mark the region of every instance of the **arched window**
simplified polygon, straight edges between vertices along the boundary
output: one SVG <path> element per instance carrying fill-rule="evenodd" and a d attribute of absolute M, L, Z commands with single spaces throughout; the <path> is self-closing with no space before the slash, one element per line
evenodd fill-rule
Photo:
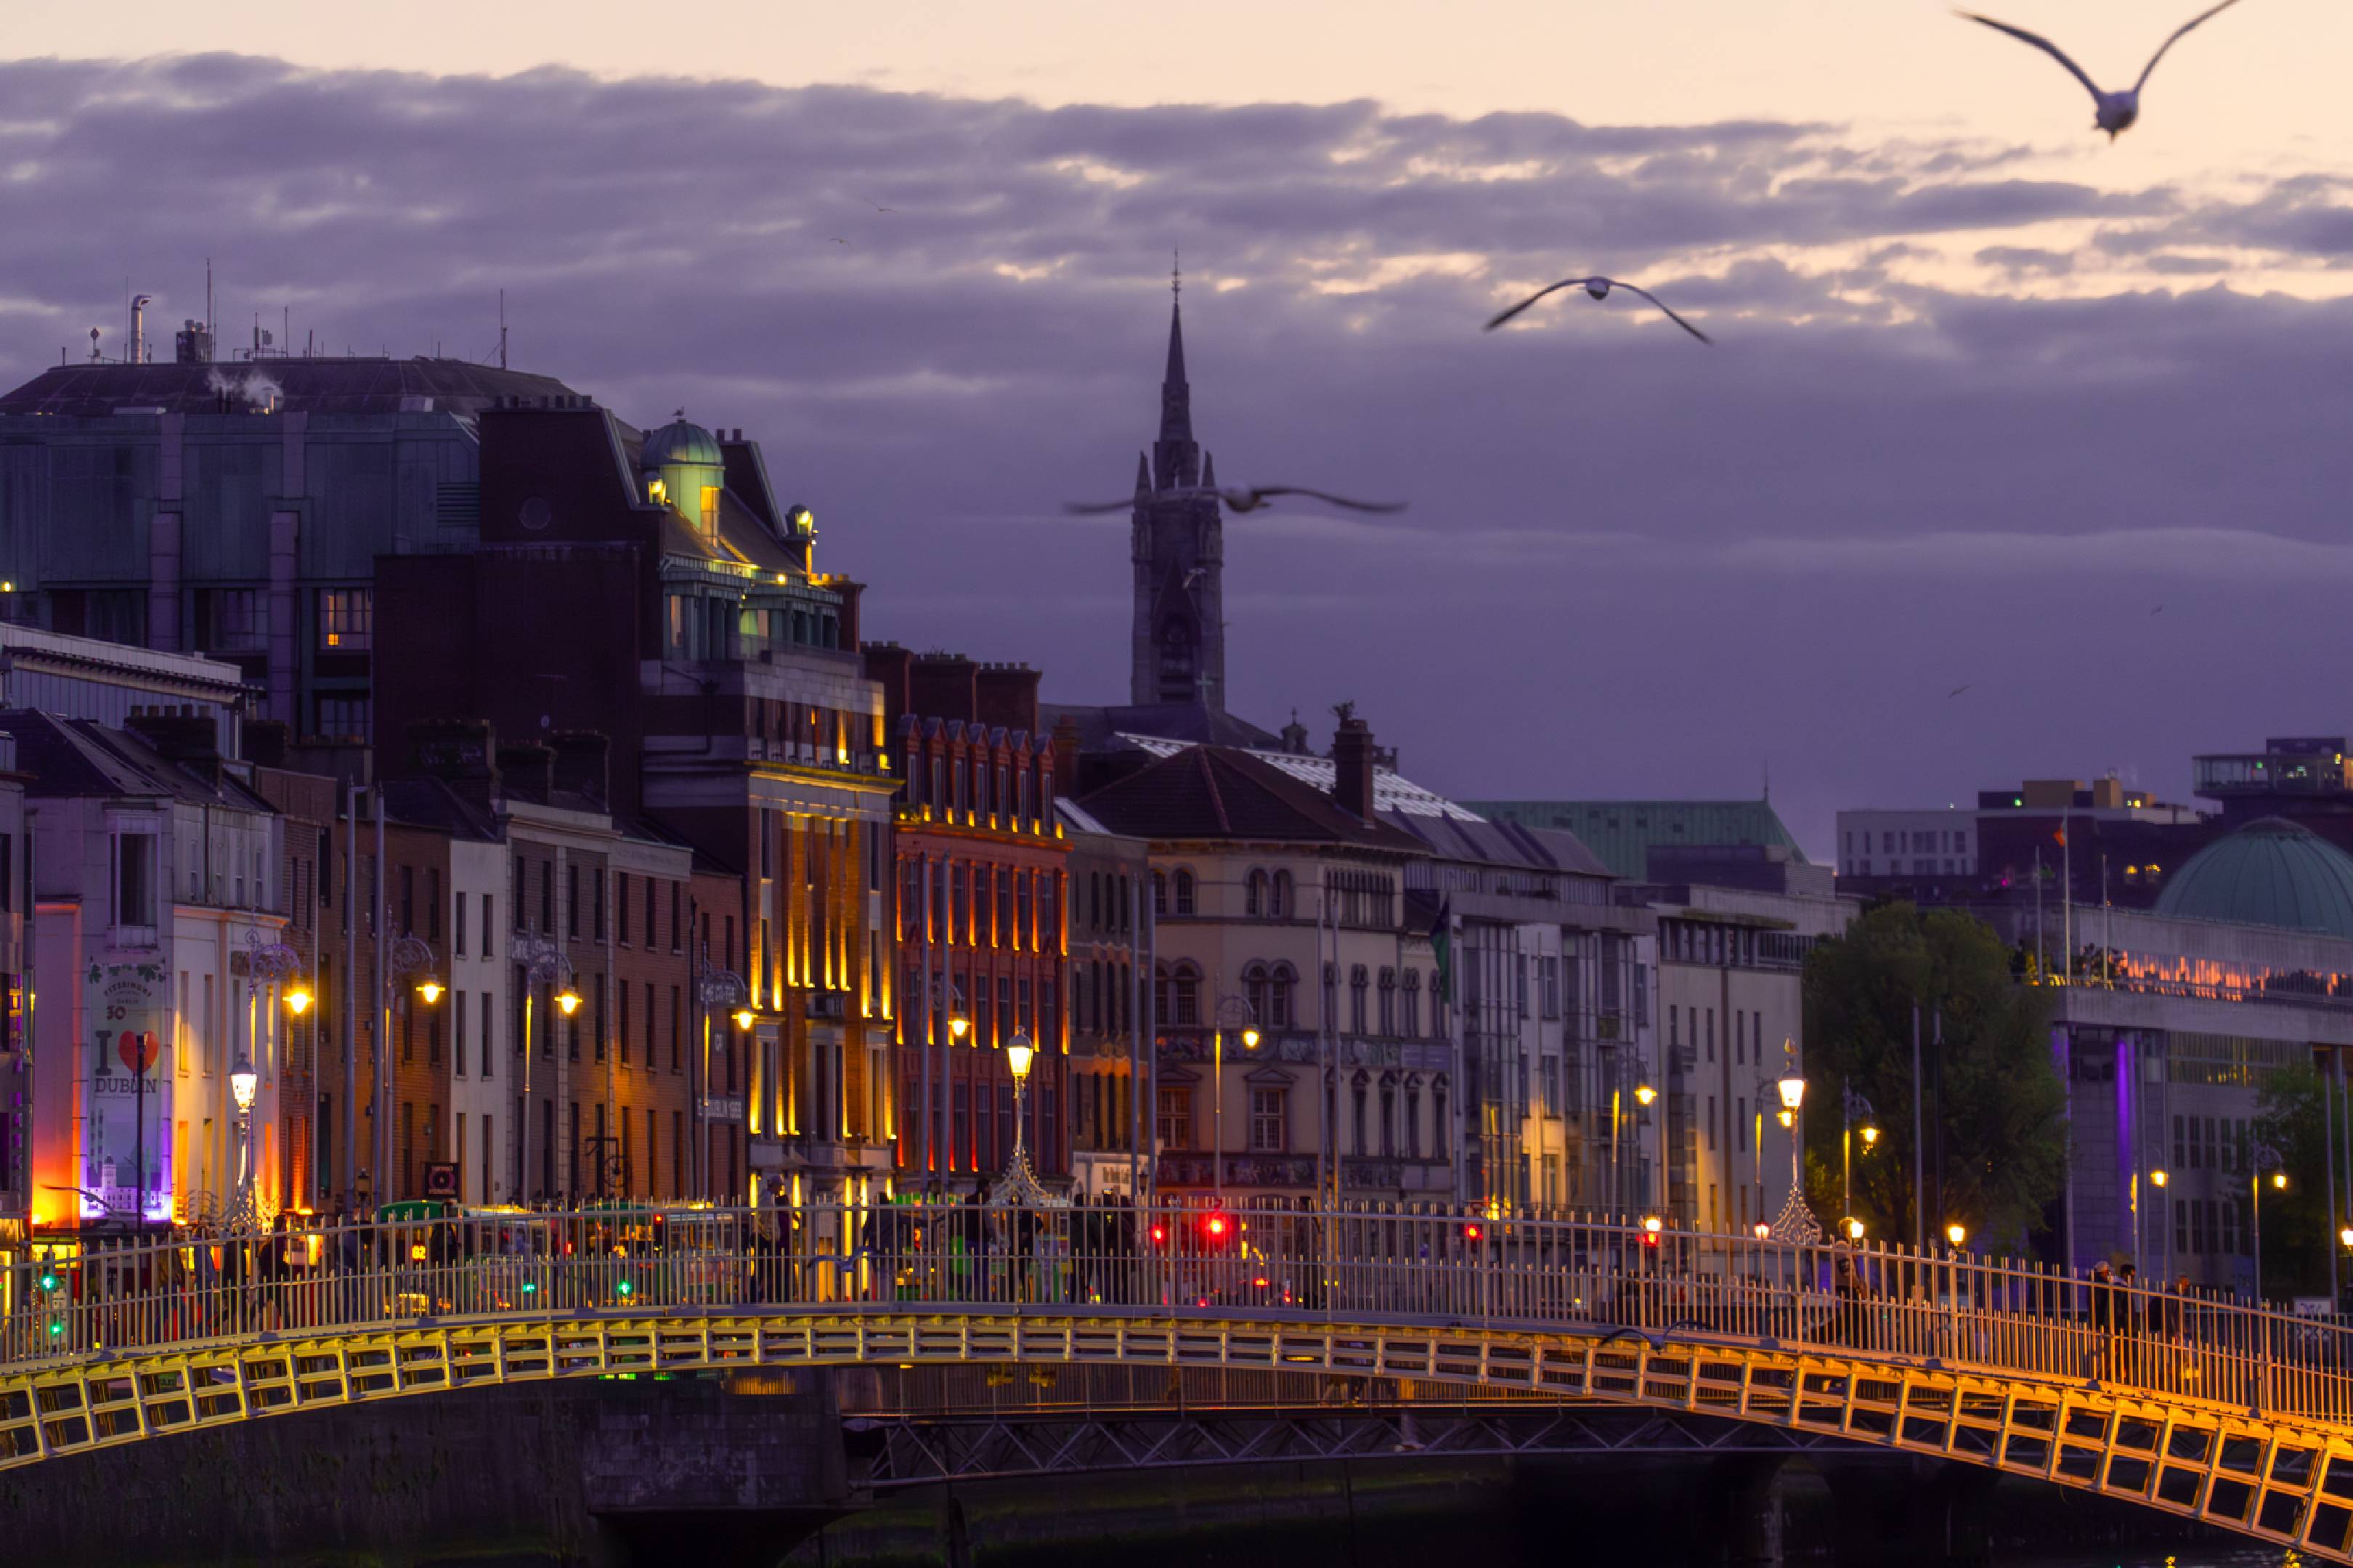
<path fill-rule="evenodd" d="M 1196 884 L 1194 874 L 1187 868 L 1179 868 L 1174 876 L 1175 914 L 1181 917 L 1194 915 L 1196 911 Z"/>
<path fill-rule="evenodd" d="M 1262 1025 L 1271 1025 L 1271 1019 L 1269 971 L 1263 963 L 1253 962 L 1245 967 L 1242 974 L 1244 994 L 1253 1019 Z"/>
<path fill-rule="evenodd" d="M 1269 976 L 1269 1009 L 1264 1017 L 1270 1028 L 1287 1029 L 1294 1027 L 1296 972 L 1288 963 L 1280 963 L 1273 966 Z"/>
<path fill-rule="evenodd" d="M 1351 970 L 1350 982 L 1351 1003 L 1350 1009 L 1350 1033 L 1362 1037 L 1366 1031 L 1366 1008 L 1369 982 L 1368 971 L 1365 965 L 1354 965 Z"/>
<path fill-rule="evenodd" d="M 1154 1021 L 1156 1027 L 1166 1027 L 1173 1020 L 1169 971 L 1164 966 L 1155 968 L 1154 978 Z"/>
<path fill-rule="evenodd" d="M 1366 1114 L 1369 1083 L 1366 1074 L 1358 1071 L 1352 1079 L 1351 1150 L 1356 1154 L 1363 1155 L 1368 1152 Z"/>
<path fill-rule="evenodd" d="M 1396 1133 L 1398 1083 L 1394 1073 L 1383 1073 L 1379 1082 L 1379 1119 L 1380 1154 L 1385 1157 L 1394 1157 L 1397 1148 Z"/>
<path fill-rule="evenodd" d="M 1245 914 L 1250 918 L 1261 918 L 1271 912 L 1268 908 L 1269 882 L 1265 871 L 1253 869 L 1248 873 L 1245 883 Z"/>
<path fill-rule="evenodd" d="M 1384 1037 L 1394 1037 L 1397 1032 L 1396 1001 L 1397 992 L 1397 974 L 1395 969 L 1384 966 L 1380 970 L 1378 975 L 1378 1032 Z"/>
<path fill-rule="evenodd" d="M 1407 1078 L 1403 1127 L 1405 1158 L 1419 1159 L 1421 1152 L 1420 1121 L 1421 1108 L 1421 1079 L 1418 1074 Z"/>
<path fill-rule="evenodd" d="M 1325 1027 L 1336 1029 L 1338 1020 L 1337 970 L 1335 963 L 1327 963 L 1323 965 L 1322 984 L 1322 1025 Z"/>
<path fill-rule="evenodd" d="M 1165 917 L 1168 912 L 1167 880 L 1165 873 L 1156 870 L 1152 873 L 1152 893 L 1153 911 L 1155 917 Z"/>
<path fill-rule="evenodd" d="M 1407 969 L 1404 978 L 1404 1005 L 1402 1034 L 1408 1038 L 1418 1037 L 1420 1034 L 1421 977 L 1419 969 Z"/>
<path fill-rule="evenodd" d="M 1288 919 L 1293 908 L 1293 881 L 1291 872 L 1279 869 L 1273 876 L 1268 911 L 1269 917 L 1274 919 Z"/>
<path fill-rule="evenodd" d="M 1195 1026 L 1200 1023 L 1199 991 L 1200 973 L 1188 962 L 1178 963 L 1172 973 L 1173 1023 L 1180 1026 Z"/>

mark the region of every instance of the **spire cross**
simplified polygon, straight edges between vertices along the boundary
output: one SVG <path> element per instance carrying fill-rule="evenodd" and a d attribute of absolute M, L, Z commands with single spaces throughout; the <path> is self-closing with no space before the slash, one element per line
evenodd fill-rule
<path fill-rule="evenodd" d="M 1172 297 L 1181 299 L 1181 247 L 1172 247 Z"/>

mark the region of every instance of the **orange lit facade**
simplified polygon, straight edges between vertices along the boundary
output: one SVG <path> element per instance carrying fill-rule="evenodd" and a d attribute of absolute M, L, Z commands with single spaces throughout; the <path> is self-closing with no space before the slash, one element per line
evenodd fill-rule
<path fill-rule="evenodd" d="M 956 1193 L 984 1187 L 1010 1162 L 1016 1143 L 1016 1088 L 1004 1048 L 1019 1033 L 1039 1050 L 1020 1100 L 1029 1161 L 1042 1177 L 1061 1178 L 1070 1173 L 1071 1068 L 1066 1008 L 1068 842 L 1055 809 L 1052 748 L 1036 728 L 1036 672 L 878 647 L 867 655 L 892 708 L 906 786 L 897 807 L 893 886 L 901 990 L 897 1157 L 901 1184 Z"/>

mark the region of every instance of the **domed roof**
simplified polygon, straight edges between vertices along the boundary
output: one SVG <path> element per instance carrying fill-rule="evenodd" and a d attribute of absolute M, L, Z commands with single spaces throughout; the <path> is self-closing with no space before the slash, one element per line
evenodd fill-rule
<path fill-rule="evenodd" d="M 2167 883 L 2157 902 L 2157 912 L 2176 916 L 2263 925 L 2353 939 L 2353 857 L 2292 821 L 2274 817 L 2258 820 L 2211 844 L 2190 858 Z"/>
<path fill-rule="evenodd" d="M 723 461 L 718 443 L 711 432 L 686 420 L 681 410 L 673 422 L 646 435 L 639 463 L 644 470 L 681 465 L 723 466 Z"/>

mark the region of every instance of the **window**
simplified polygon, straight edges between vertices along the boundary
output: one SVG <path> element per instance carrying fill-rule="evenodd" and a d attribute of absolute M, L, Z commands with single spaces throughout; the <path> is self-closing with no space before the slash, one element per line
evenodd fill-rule
<path fill-rule="evenodd" d="M 372 592 L 364 588 L 321 590 L 318 598 L 319 647 L 337 651 L 365 651 L 372 647 Z"/>
<path fill-rule="evenodd" d="M 1396 1034 L 1397 1008 L 1397 974 L 1395 969 L 1384 966 L 1380 969 L 1378 976 L 1378 1032 L 1386 1037 Z"/>
<path fill-rule="evenodd" d="M 1253 869 L 1247 876 L 1245 885 L 1245 915 L 1250 918 L 1261 918 L 1267 914 L 1270 899 L 1270 883 L 1266 874 L 1262 870 Z"/>
<path fill-rule="evenodd" d="M 701 530 L 705 538 L 715 538 L 718 531 L 721 487 L 713 486 L 700 487 L 700 515 Z"/>
<path fill-rule="evenodd" d="M 1152 891 L 1153 911 L 1155 917 L 1166 917 L 1168 912 L 1167 887 L 1166 874 L 1155 870 L 1152 875 Z"/>
<path fill-rule="evenodd" d="M 629 876 L 626 871 L 616 873 L 615 903 L 616 940 L 620 946 L 630 945 L 628 900 L 629 891 Z M 764 849 L 766 841 L 764 835 Z"/>
<path fill-rule="evenodd" d="M 1297 983 L 1296 972 L 1288 963 L 1275 964 L 1269 975 L 1269 993 L 1270 1009 L 1263 1019 L 1269 1028 L 1288 1029 L 1295 1026 L 1295 990 Z"/>
<path fill-rule="evenodd" d="M 480 1066 L 480 1076 L 486 1080 L 494 1077 L 493 1033 L 494 1026 L 494 1010 L 490 994 L 485 993 L 481 997 L 479 1012 L 479 1058 Z"/>
<path fill-rule="evenodd" d="M 1419 969 L 1407 969 L 1404 977 L 1404 991 L 1403 1034 L 1408 1037 L 1419 1037 L 1420 1032 L 1421 976 Z"/>
<path fill-rule="evenodd" d="M 467 1077 L 468 1022 L 468 994 L 461 990 L 451 993 L 452 1013 L 452 1071 L 456 1077 Z"/>
<path fill-rule="evenodd" d="M 453 906 L 452 952 L 454 956 L 462 957 L 467 955 L 467 907 L 465 896 L 461 893 L 456 896 Z"/>
<path fill-rule="evenodd" d="M 1196 883 L 1194 875 L 1189 869 L 1178 868 L 1174 877 L 1175 912 L 1178 917 L 1190 916 L 1196 914 Z"/>
<path fill-rule="evenodd" d="M 208 652 L 236 652 L 257 651 L 267 648 L 269 628 L 265 591 L 252 588 L 225 588 L 207 592 L 201 647 Z"/>
<path fill-rule="evenodd" d="M 371 705 L 368 698 L 362 696 L 322 694 L 316 698 L 314 734 L 321 738 L 364 740 L 369 738 Z"/>
<path fill-rule="evenodd" d="M 1155 1131 L 1162 1146 L 1167 1149 L 1186 1149 L 1191 1146 L 1191 1092 L 1189 1087 L 1161 1087 L 1157 1094 Z"/>
<path fill-rule="evenodd" d="M 481 897 L 480 956 L 487 958 L 494 955 L 492 934 L 495 929 L 493 921 L 493 895 L 485 892 Z"/>
<path fill-rule="evenodd" d="M 1198 1026 L 1200 1022 L 1199 995 L 1199 973 L 1188 962 L 1177 965 L 1172 973 L 1173 1015 L 1169 1021 L 1179 1026 Z"/>
<path fill-rule="evenodd" d="M 1281 1152 L 1287 1147 L 1286 1091 L 1279 1087 L 1251 1089 L 1250 1147 L 1254 1152 Z"/>
<path fill-rule="evenodd" d="M 1243 994 L 1253 1020 L 1271 1023 L 1271 1018 L 1269 973 L 1264 963 L 1253 963 L 1245 967 L 1243 973 Z"/>
<path fill-rule="evenodd" d="M 1350 982 L 1350 1033 L 1360 1036 L 1366 1033 L 1366 1008 L 1369 982 L 1368 971 L 1365 965 L 1354 965 L 1351 970 Z"/>
<path fill-rule="evenodd" d="M 1293 879 L 1288 870 L 1277 870 L 1272 879 L 1268 911 L 1269 918 L 1281 920 L 1289 917 L 1293 904 Z"/>
<path fill-rule="evenodd" d="M 581 880 L 579 865 L 575 862 L 568 865 L 565 884 L 565 923 L 567 939 L 577 939 L 580 934 Z"/>
<path fill-rule="evenodd" d="M 153 926 L 156 922 L 154 878 L 156 840 L 154 833 L 123 833 L 115 836 L 116 863 L 114 923 L 119 926 Z"/>

